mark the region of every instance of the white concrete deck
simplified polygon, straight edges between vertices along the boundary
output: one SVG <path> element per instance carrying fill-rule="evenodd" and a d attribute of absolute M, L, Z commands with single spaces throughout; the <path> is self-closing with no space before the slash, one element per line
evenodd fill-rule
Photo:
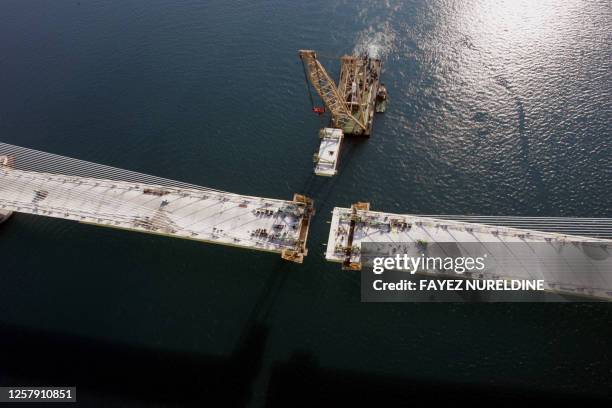
<path fill-rule="evenodd" d="M 554 292 L 577 295 L 590 296 L 612 300 L 612 240 L 600 239 L 470 223 L 461 222 L 408 215 L 403 215 L 364 210 L 355 210 L 336 207 L 333 211 L 329 237 L 326 252 L 326 260 L 334 262 L 345 262 L 351 221 L 351 216 L 355 221 L 350 259 L 350 269 L 357 269 L 361 267 L 360 245 L 365 242 L 392 243 L 397 253 L 402 253 L 402 243 L 458 243 L 460 248 L 462 243 L 515 243 L 512 248 L 520 259 L 521 250 L 533 257 L 533 247 L 529 243 L 547 243 L 537 247 L 542 263 L 552 267 L 527 268 L 518 264 L 492 272 L 470 277 L 477 279 L 543 279 L 546 283 L 546 289 Z M 594 243 L 595 250 L 604 254 L 605 259 L 599 261 L 587 256 L 583 243 Z M 590 273 L 583 273 L 584 264 L 588 265 Z M 543 251 L 540 249 L 550 246 L 549 250 Z M 477 254 L 471 256 L 483 256 Z"/>
<path fill-rule="evenodd" d="M 341 145 L 343 137 L 343 133 L 341 129 L 329 128 L 324 128 L 320 130 L 321 143 L 318 154 L 315 157 L 315 167 L 314 171 L 316 175 L 329 177 L 334 176 L 337 172 L 337 165 L 339 157 Z"/>
<path fill-rule="evenodd" d="M 259 250 L 281 253 L 288 251 L 298 256 L 293 261 L 301 262 L 301 256 L 306 255 L 305 242 L 311 210 L 309 206 L 302 202 L 261 198 L 214 191 L 179 188 L 24 171 L 0 166 L 0 210 L 4 210 L 65 219 L 105 226 Z"/>

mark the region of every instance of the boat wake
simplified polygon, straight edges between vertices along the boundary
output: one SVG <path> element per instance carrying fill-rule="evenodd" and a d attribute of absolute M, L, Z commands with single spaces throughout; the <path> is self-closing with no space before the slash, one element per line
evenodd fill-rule
<path fill-rule="evenodd" d="M 400 37 L 398 30 L 404 23 L 396 19 L 404 5 L 403 1 L 399 0 L 387 0 L 378 2 L 364 1 L 350 3 L 358 10 L 358 21 L 365 26 L 357 35 L 357 41 L 353 51 L 358 54 L 366 54 L 371 57 L 381 59 L 389 55 L 397 49 L 398 41 Z"/>
<path fill-rule="evenodd" d="M 389 23 L 384 23 L 376 27 L 372 26 L 358 34 L 357 43 L 353 50 L 355 54 L 365 54 L 372 58 L 380 59 L 390 54 L 395 49 L 396 35 Z"/>

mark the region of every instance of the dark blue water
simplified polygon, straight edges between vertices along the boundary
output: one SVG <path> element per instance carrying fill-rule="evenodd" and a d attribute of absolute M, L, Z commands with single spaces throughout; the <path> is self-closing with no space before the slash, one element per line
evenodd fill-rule
<path fill-rule="evenodd" d="M 359 277 L 323 260 L 331 208 L 368 200 L 374 209 L 387 212 L 612 217 L 612 8 L 607 1 L 469 2 L 447 1 L 237 1 L 58 1 L 2 1 L 0 5 L 0 141 L 239 193 L 289 199 L 296 191 L 314 197 L 318 211 L 309 238 L 310 254 L 302 266 L 282 263 L 276 256 L 18 215 L 0 230 L 0 320 L 6 323 L 80 336 L 102 342 L 223 357 L 234 354 L 252 325 L 265 326 L 267 333 L 250 386 L 249 403 L 261 406 L 275 380 L 273 368 L 299 352 L 324 369 L 433 382 L 484 384 L 555 393 L 609 395 L 612 372 L 610 344 L 612 309 L 606 304 L 504 305 L 360 304 Z M 384 59 L 383 79 L 392 98 L 388 113 L 377 118 L 371 139 L 347 141 L 343 152 L 339 175 L 331 179 L 314 178 L 311 159 L 318 143 L 319 119 L 311 113 L 297 49 L 314 47 L 334 78 L 338 75 L 340 54 L 366 50 Z"/>

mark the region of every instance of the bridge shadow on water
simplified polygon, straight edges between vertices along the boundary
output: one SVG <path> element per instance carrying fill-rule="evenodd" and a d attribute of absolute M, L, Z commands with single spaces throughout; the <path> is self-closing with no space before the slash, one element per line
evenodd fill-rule
<path fill-rule="evenodd" d="M 260 370 L 261 360 L 268 333 L 265 326 L 252 326 L 230 356 L 216 356 L 187 352 L 166 351 L 125 345 L 104 341 L 4 324 L 0 324 L 0 385 L 9 386 L 40 385 L 77 386 L 77 401 L 95 406 L 124 405 L 160 405 L 186 406 L 218 401 L 221 406 L 244 407 L 250 399 L 252 382 Z"/>
<path fill-rule="evenodd" d="M 129 346 L 77 336 L 51 332 L 2 323 L 0 327 L 0 383 L 4 386 L 47 386 L 52 385 L 77 386 L 77 398 L 83 405 L 102 406 L 216 406 L 243 407 L 252 402 L 253 385 L 261 370 L 263 355 L 268 336 L 268 329 L 262 324 L 252 324 L 242 337 L 233 353 L 226 357 L 187 352 L 164 351 L 150 348 Z M 538 392 L 490 385 L 474 386 L 439 383 L 387 375 L 322 368 L 310 352 L 297 352 L 288 362 L 274 362 L 270 371 L 266 398 L 263 404 L 270 407 L 307 407 L 337 405 L 402 406 L 413 404 L 459 402 L 474 405 L 514 406 L 518 403 L 579 403 L 583 405 L 602 401 L 571 395 Z"/>
<path fill-rule="evenodd" d="M 262 361 L 269 330 L 264 323 L 282 288 L 292 264 L 279 260 L 277 265 L 271 272 L 255 304 L 232 354 L 228 356 L 207 355 L 202 353 L 172 351 L 114 343 L 109 341 L 37 329 L 0 322 L 0 386 L 77 386 L 77 400 L 95 405 L 143 405 L 200 406 L 206 403 L 213 403 L 217 406 L 242 407 L 247 405 L 251 399 L 253 384 L 261 371 Z"/>

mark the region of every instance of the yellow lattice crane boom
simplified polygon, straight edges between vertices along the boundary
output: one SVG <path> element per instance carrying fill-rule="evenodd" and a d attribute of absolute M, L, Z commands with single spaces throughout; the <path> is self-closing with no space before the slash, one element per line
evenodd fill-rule
<path fill-rule="evenodd" d="M 317 59 L 315 51 L 311 50 L 299 50 L 299 54 L 304 64 L 310 82 L 332 115 L 332 126 L 341 129 L 353 128 L 357 126 L 362 130 L 358 133 L 366 132 L 368 128 L 364 122 L 353 115 L 351 108 L 347 103 L 346 98 L 339 91 L 336 85 L 319 61 Z M 354 132 L 344 132 L 348 134 Z"/>

